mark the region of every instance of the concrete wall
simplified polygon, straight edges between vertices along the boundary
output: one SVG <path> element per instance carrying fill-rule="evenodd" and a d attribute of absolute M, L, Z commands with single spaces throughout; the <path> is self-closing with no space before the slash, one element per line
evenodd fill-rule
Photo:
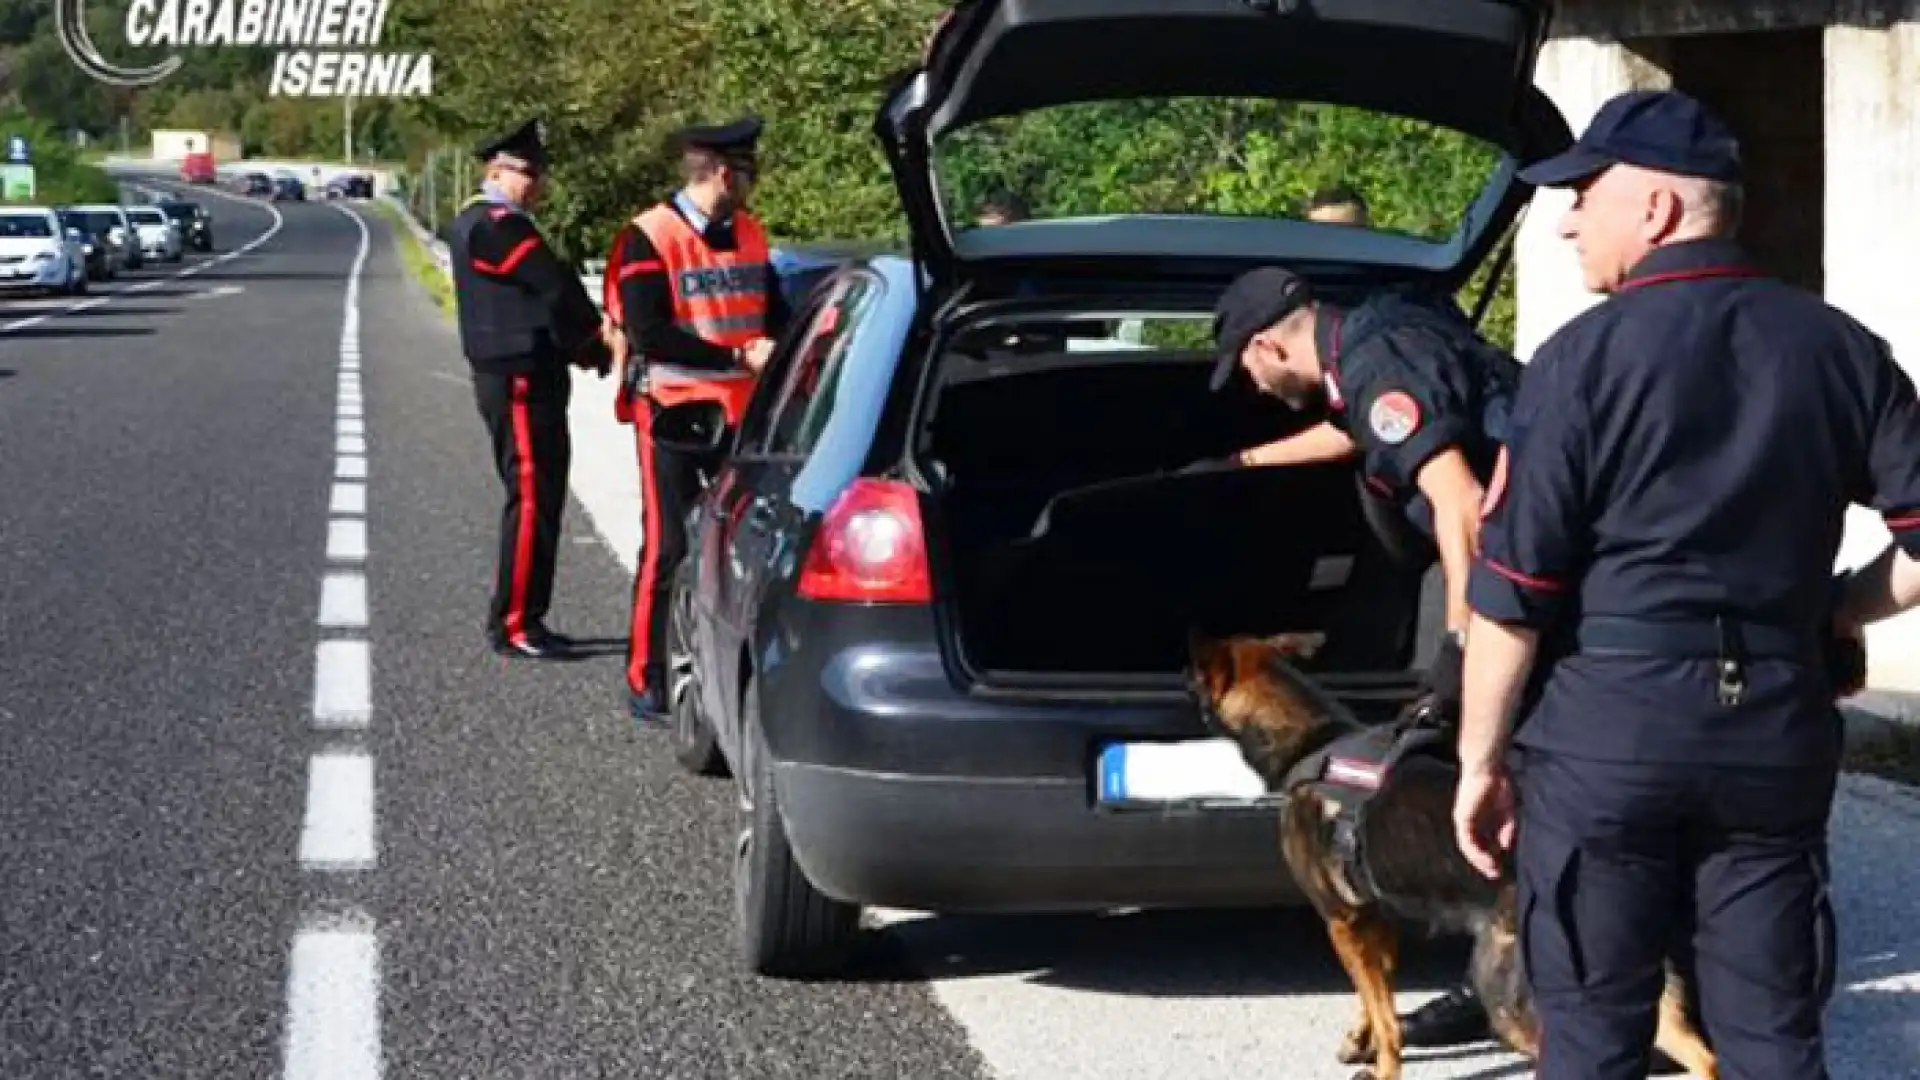
<path fill-rule="evenodd" d="M 1779 3 L 1758 5 L 1656 4 L 1648 0 L 1595 0 L 1564 6 L 1557 31 L 1565 35 L 1546 44 L 1536 80 L 1578 133 L 1605 99 L 1627 89 L 1671 86 L 1658 44 L 1643 42 L 1631 49 L 1621 38 L 1808 26 L 1808 15 L 1839 16 L 1844 23 L 1824 29 L 1824 191 L 1817 196 L 1825 217 L 1821 278 L 1826 297 L 1888 339 L 1904 367 L 1920 381 L 1920 306 L 1913 291 L 1920 280 L 1920 11 L 1920 0 L 1902 0 L 1897 11 L 1883 6 Z M 1599 299 L 1583 291 L 1569 245 L 1557 237 L 1556 223 L 1571 200 L 1564 192 L 1540 192 L 1517 241 L 1517 352 L 1525 360 L 1556 327 Z M 1920 691 L 1920 613 L 1911 613 L 1870 630 L 1871 684 L 1878 689 Z M 1858 566 L 1883 548 L 1889 536 L 1874 513 L 1859 508 L 1851 512 L 1838 566 Z"/>

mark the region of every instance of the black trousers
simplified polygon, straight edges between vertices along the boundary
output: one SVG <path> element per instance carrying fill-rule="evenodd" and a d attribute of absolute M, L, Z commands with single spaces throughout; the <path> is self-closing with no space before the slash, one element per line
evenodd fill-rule
<path fill-rule="evenodd" d="M 473 374 L 476 402 L 492 441 L 497 472 L 505 491 L 495 583 L 487 618 L 487 636 L 497 642 L 520 642 L 543 631 L 550 602 L 567 488 L 571 449 L 566 410 L 572 387 L 566 370 L 525 375 Z"/>
<path fill-rule="evenodd" d="M 1691 927 L 1690 960 L 1702 1027 L 1725 1080 L 1826 1080 L 1822 1014 L 1833 989 L 1836 945 L 1826 835 L 1838 769 L 1830 762 L 1783 768 L 1600 762 L 1520 747 L 1513 756 L 1520 813 L 1516 857 L 1521 949 L 1542 1024 L 1541 1080 L 1640 1080 L 1646 1076 L 1663 982 L 1662 961 L 1674 952 L 1673 929 Z"/>
<path fill-rule="evenodd" d="M 632 412 L 641 485 L 643 538 L 634 585 L 627 662 L 628 688 L 637 695 L 657 686 L 666 694 L 665 677 L 667 627 L 670 617 L 670 594 L 674 576 L 687 553 L 686 517 L 699 494 L 700 457 L 659 446 L 654 442 L 652 424 L 662 407 L 648 397 L 638 397 Z"/>

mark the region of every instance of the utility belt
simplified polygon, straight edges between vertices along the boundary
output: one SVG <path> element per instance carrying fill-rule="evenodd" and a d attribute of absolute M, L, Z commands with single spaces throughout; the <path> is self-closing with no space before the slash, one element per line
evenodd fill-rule
<path fill-rule="evenodd" d="M 757 382 L 755 373 L 743 369 L 715 370 L 635 358 L 626 368 L 624 383 L 614 402 L 616 420 L 622 424 L 633 424 L 638 401 L 644 397 L 664 407 L 691 400 L 712 400 L 721 404 L 728 426 L 737 426 L 743 418 Z"/>
<path fill-rule="evenodd" d="M 1745 696 L 1747 663 L 1754 659 L 1773 658 L 1819 662 L 1823 645 L 1809 631 L 1725 617 L 1678 620 L 1659 620 L 1611 616 L 1587 616 L 1577 625 L 1576 638 L 1579 653 L 1601 655 L 1636 655 L 1715 660 L 1718 672 L 1720 704 L 1737 706 Z"/>
<path fill-rule="evenodd" d="M 669 363 L 642 359 L 627 366 L 627 389 L 630 393 L 643 395 L 651 392 L 656 386 L 664 384 L 721 383 L 755 379 L 754 373 L 744 370 L 720 370 L 691 367 Z"/>

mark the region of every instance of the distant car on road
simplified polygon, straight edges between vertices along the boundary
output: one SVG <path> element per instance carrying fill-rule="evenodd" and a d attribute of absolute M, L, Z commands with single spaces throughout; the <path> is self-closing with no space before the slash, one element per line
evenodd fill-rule
<path fill-rule="evenodd" d="M 271 196 L 274 192 L 274 180 L 266 174 L 259 172 L 247 172 L 236 177 L 232 183 L 233 190 L 237 193 L 251 197 Z"/>
<path fill-rule="evenodd" d="M 325 198 L 330 200 L 342 198 L 353 199 L 371 199 L 374 195 L 374 182 L 371 175 L 358 173 L 340 173 L 333 176 L 327 181 L 324 191 Z"/>
<path fill-rule="evenodd" d="M 272 184 L 271 197 L 273 201 L 305 201 L 306 195 L 305 186 L 299 178 L 289 175 L 281 175 L 273 179 Z"/>
<path fill-rule="evenodd" d="M 199 184 L 211 184 L 217 182 L 217 171 L 212 153 L 203 151 L 185 155 L 181 168 L 180 176 L 184 182 Z"/>
<path fill-rule="evenodd" d="M 136 228 L 127 212 L 127 207 L 117 203 L 88 203 L 75 205 L 70 209 L 85 214 L 94 225 L 105 230 L 110 239 L 121 247 L 124 259 L 123 268 L 133 270 L 142 269 L 145 264 L 143 248 Z"/>
<path fill-rule="evenodd" d="M 68 207 L 60 207 L 57 212 L 64 228 L 72 230 L 79 235 L 84 255 L 87 261 L 90 281 L 107 281 L 116 278 L 126 267 L 125 247 L 111 237 L 111 223 L 114 219 L 102 214 L 91 214 Z"/>
<path fill-rule="evenodd" d="M 0 289 L 41 291 L 74 295 L 86 292 L 88 283 L 86 258 L 81 237 L 76 233 L 70 234 L 53 208 L 30 206 L 0 207 Z"/>
<path fill-rule="evenodd" d="M 135 227 L 143 257 L 157 261 L 178 262 L 183 258 L 185 245 L 181 231 L 172 218 L 157 205 L 147 204 L 130 207 L 127 212 Z"/>
<path fill-rule="evenodd" d="M 212 250 L 212 214 L 198 202 L 176 199 L 164 199 L 155 204 L 180 228 L 187 245 L 197 251 L 207 252 Z"/>

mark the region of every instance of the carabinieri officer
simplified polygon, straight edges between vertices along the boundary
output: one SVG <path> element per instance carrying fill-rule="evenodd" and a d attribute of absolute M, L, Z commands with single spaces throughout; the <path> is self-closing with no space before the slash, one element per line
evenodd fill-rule
<path fill-rule="evenodd" d="M 485 633 L 496 652 L 515 657 L 558 660 L 571 654 L 572 641 L 546 627 L 570 461 L 567 406 L 570 395 L 569 363 L 607 375 L 613 363 L 611 331 L 576 274 L 556 257 L 528 215 L 541 193 L 548 163 L 539 121 L 532 119 L 478 147 L 475 152 L 485 169 L 482 190 L 464 205 L 449 226 L 448 241 L 462 347 L 472 369 L 476 403 L 492 440 L 497 470 L 506 494 L 495 585 Z"/>
<path fill-rule="evenodd" d="M 1863 679 L 1864 657 L 1837 637 L 1914 602 L 1913 554 L 1920 553 L 1920 413 L 1912 383 L 1877 337 L 1812 294 L 1769 276 L 1733 239 L 1740 218 L 1742 166 L 1736 137 L 1700 103 L 1680 93 L 1636 91 L 1609 100 L 1571 150 L 1523 171 L 1526 181 L 1576 192 L 1560 232 L 1574 242 L 1587 289 L 1610 295 L 1539 348 L 1515 403 L 1505 490 L 1494 492 L 1471 582 L 1456 830 L 1463 853 L 1493 877 L 1511 845 L 1523 951 L 1542 1026 L 1541 1080 L 1645 1078 L 1669 947 L 1690 946 L 1705 1032 L 1726 1077 L 1824 1079 L 1822 1009 L 1833 987 L 1835 954 L 1826 833 L 1843 741 L 1834 701 Z M 1876 506 L 1898 545 L 1837 605 L 1832 572 L 1849 502 Z M 1507 719 L 1522 712 L 1511 762 L 1504 760 Z M 1692 927 L 1692 942 L 1675 942 L 1674 927 Z"/>

